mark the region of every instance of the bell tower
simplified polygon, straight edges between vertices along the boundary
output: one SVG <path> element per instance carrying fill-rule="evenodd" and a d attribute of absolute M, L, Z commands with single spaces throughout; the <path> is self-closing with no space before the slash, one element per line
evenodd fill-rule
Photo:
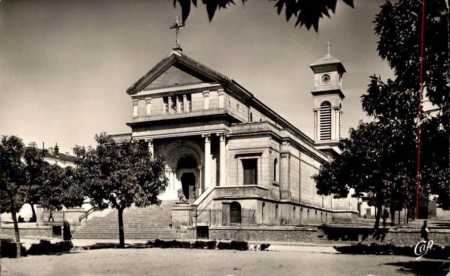
<path fill-rule="evenodd" d="M 316 144 L 319 149 L 339 153 L 338 145 L 341 138 L 341 125 L 342 103 L 345 96 L 342 90 L 342 79 L 343 75 L 346 71 L 341 61 L 330 54 L 330 44 L 328 44 L 328 54 L 311 64 L 310 67 L 314 74 L 314 86 L 311 92 L 314 99 L 314 139 Z"/>

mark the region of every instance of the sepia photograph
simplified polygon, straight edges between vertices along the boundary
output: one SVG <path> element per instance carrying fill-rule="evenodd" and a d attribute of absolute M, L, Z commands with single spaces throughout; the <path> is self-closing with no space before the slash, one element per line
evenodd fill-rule
<path fill-rule="evenodd" d="M 389 275 L 450 275 L 450 25 L 449 0 L 0 0 L 0 276 L 128 276 L 263 276 L 286 275 L 376 276 Z"/>

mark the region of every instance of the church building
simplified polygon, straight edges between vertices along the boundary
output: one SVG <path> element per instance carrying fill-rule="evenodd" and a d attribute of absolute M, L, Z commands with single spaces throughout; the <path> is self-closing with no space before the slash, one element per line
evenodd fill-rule
<path fill-rule="evenodd" d="M 342 88 L 342 78 L 346 70 L 338 59 L 329 54 L 310 65 L 313 74 L 312 105 L 314 117 L 314 138 L 309 137 L 257 98 L 257 92 L 252 93 L 232 79 L 196 61 L 177 48 L 172 53 L 157 64 L 126 91 L 130 97 L 131 117 L 127 124 L 131 129 L 131 133 L 114 135 L 114 139 L 142 139 L 148 142 L 149 153 L 166 161 L 166 173 L 169 183 L 165 191 L 159 197 L 163 204 L 172 203 L 172 222 L 175 227 L 223 227 L 236 225 L 271 226 L 331 223 L 337 217 L 350 218 L 357 214 L 357 198 L 336 198 L 319 195 L 312 177 L 317 174 L 321 165 L 331 161 L 339 152 L 338 145 L 341 135 L 341 118 L 344 95 Z"/>

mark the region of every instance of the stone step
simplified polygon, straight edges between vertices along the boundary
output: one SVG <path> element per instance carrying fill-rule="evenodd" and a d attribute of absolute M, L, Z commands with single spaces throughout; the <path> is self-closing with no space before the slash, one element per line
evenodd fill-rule
<path fill-rule="evenodd" d="M 123 219 L 124 217 L 124 233 L 126 239 L 172 239 L 176 238 L 176 231 L 169 227 L 171 220 L 171 210 L 172 204 L 166 204 L 168 205 L 157 206 L 153 206 L 146 208 L 139 208 L 133 207 L 124 210 Z M 115 239 L 119 237 L 119 231 L 117 210 L 113 210 L 104 217 L 94 217 L 86 222 L 86 224 L 79 227 L 73 231 L 73 239 Z"/>

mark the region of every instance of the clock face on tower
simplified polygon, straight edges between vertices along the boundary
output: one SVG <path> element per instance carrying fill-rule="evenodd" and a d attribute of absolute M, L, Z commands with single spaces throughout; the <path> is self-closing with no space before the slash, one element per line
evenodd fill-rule
<path fill-rule="evenodd" d="M 322 84 L 328 84 L 330 82 L 331 78 L 329 74 L 323 74 L 321 78 Z"/>

